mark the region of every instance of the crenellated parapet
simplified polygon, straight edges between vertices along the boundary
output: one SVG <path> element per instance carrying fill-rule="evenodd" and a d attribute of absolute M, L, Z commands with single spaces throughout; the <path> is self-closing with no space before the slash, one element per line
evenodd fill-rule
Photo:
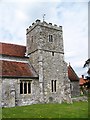
<path fill-rule="evenodd" d="M 34 22 L 33 22 L 31 26 L 28 26 L 30 27 L 26 29 L 26 34 L 27 34 L 34 29 L 37 25 L 45 27 L 52 29 L 55 29 L 62 32 L 62 26 L 58 26 L 55 24 L 53 25 L 52 23 L 48 23 L 44 21 L 42 23 L 41 20 L 38 19 Z"/>

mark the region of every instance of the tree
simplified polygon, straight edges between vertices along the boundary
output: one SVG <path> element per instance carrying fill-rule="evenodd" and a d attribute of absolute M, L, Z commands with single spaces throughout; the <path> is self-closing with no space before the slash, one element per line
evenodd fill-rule
<path fill-rule="evenodd" d="M 85 63 L 83 67 L 86 68 L 84 67 L 88 67 L 88 72 L 87 70 L 88 76 L 86 76 L 86 77 L 88 81 L 89 82 L 85 83 L 90 90 L 90 58 L 86 61 L 85 62 Z"/>
<path fill-rule="evenodd" d="M 87 70 L 88 76 L 89 78 L 90 74 L 90 58 L 86 61 L 85 62 L 85 63 L 83 67 L 86 68 L 84 67 L 88 67 L 88 72 Z"/>
<path fill-rule="evenodd" d="M 84 67 L 88 67 L 90 64 L 90 58 L 86 61 L 85 62 Z"/>

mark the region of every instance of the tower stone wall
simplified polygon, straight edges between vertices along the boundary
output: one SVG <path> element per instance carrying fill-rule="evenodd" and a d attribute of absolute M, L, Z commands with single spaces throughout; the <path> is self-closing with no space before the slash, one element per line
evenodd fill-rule
<path fill-rule="evenodd" d="M 62 26 L 52 25 L 52 23 L 49 23 L 49 24 L 44 21 L 42 23 L 40 20 L 36 20 L 36 22 L 31 25 L 27 30 L 26 36 L 27 38 L 27 55 L 31 56 L 30 57 L 30 62 L 36 71 L 39 76 L 39 83 L 40 97 L 40 101 L 43 102 L 47 102 L 45 103 L 52 102 L 56 102 L 61 103 L 62 101 L 66 101 L 71 102 L 70 84 L 70 82 L 68 78 L 67 71 L 67 65 L 64 60 L 64 55 L 63 38 L 63 33 Z"/>

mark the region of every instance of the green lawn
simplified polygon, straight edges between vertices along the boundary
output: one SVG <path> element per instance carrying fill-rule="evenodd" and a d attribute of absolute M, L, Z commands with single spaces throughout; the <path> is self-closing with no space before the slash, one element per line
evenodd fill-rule
<path fill-rule="evenodd" d="M 59 104 L 40 104 L 25 106 L 19 107 L 7 108 L 3 108 L 2 111 L 2 117 L 5 118 L 88 118 L 88 102 L 75 102 L 72 104 L 65 104 L 67 103 Z"/>

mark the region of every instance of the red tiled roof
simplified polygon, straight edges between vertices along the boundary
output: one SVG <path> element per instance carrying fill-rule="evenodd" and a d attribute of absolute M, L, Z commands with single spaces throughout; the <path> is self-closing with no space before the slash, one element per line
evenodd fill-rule
<path fill-rule="evenodd" d="M 82 85 L 87 82 L 82 78 L 80 78 L 79 85 Z"/>
<path fill-rule="evenodd" d="M 25 56 L 26 48 L 25 46 L 17 45 L 13 44 L 1 43 L 0 44 L 0 54 L 5 55 L 13 56 L 20 57 L 24 57 Z"/>
<path fill-rule="evenodd" d="M 70 64 L 68 67 L 68 78 L 72 81 L 79 81 L 79 78 L 71 66 Z"/>
<path fill-rule="evenodd" d="M 88 79 L 80 78 L 79 85 L 82 85 L 89 81 Z"/>
<path fill-rule="evenodd" d="M 0 64 L 1 62 L 0 66 L 0 70 L 2 70 L 2 72 L 0 72 L 0 76 L 4 76 L 2 77 L 6 76 L 9 77 L 7 76 L 12 77 L 34 77 L 33 72 L 28 63 L 17 62 L 9 61 L 3 61 L 5 60 L 1 61 L 0 59 Z"/>

